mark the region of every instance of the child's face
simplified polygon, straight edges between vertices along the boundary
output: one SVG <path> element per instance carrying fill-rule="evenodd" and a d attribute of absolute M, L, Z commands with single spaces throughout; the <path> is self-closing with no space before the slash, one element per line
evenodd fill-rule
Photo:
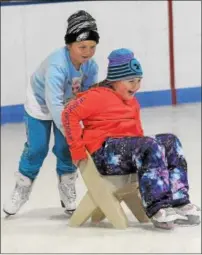
<path fill-rule="evenodd" d="M 128 100 L 132 99 L 135 93 L 139 90 L 141 81 L 142 78 L 132 78 L 134 79 L 120 81 L 114 82 L 114 84 L 113 86 L 116 92 L 121 95 L 124 100 Z"/>
<path fill-rule="evenodd" d="M 96 42 L 94 41 L 89 40 L 87 41 L 75 42 L 67 46 L 69 50 L 71 59 L 73 63 L 73 64 L 80 65 L 82 64 L 91 58 L 92 58 L 95 53 L 96 47 Z"/>

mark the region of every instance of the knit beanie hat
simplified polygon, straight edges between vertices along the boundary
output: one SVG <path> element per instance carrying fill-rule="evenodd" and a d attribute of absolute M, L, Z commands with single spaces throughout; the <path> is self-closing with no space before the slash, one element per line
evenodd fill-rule
<path fill-rule="evenodd" d="M 112 51 L 108 57 L 109 62 L 108 67 L 107 80 L 109 81 L 113 81 L 124 80 L 137 77 L 142 77 L 143 73 L 142 68 L 140 64 L 136 58 L 134 58 L 134 53 L 128 49 L 122 48 Z"/>
<path fill-rule="evenodd" d="M 88 13 L 83 10 L 81 10 L 73 14 L 67 19 L 68 25 L 65 37 L 65 43 L 68 44 L 75 42 L 78 42 L 88 40 L 92 40 L 96 42 L 98 45 L 99 41 L 99 35 L 97 31 L 97 26 L 94 18 Z"/>

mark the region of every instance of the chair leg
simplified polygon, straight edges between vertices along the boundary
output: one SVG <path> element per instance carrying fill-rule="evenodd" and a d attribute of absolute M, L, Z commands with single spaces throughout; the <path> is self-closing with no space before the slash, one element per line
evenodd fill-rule
<path fill-rule="evenodd" d="M 104 214 L 101 210 L 102 209 L 98 208 L 93 212 L 91 219 L 91 221 L 97 223 L 95 222 L 99 222 L 105 219 L 106 216 Z"/>
<path fill-rule="evenodd" d="M 100 222 L 106 218 L 105 214 L 104 214 L 100 208 L 98 207 L 93 213 L 91 219 L 92 222 L 97 223 L 95 222 Z M 119 201 L 121 204 L 121 201 L 124 200 L 118 197 L 117 198 Z"/>
<path fill-rule="evenodd" d="M 138 195 L 138 192 L 136 191 L 134 192 L 133 192 L 124 197 L 123 200 L 132 212 L 134 216 L 138 219 L 139 222 L 145 223 L 149 222 L 149 219 L 146 214 L 142 205 L 141 199 Z"/>
<path fill-rule="evenodd" d="M 90 216 L 91 216 L 93 212 L 97 207 L 93 201 L 89 193 L 90 192 L 87 192 L 77 208 L 71 217 L 69 222 L 69 226 L 70 226 L 74 227 L 79 226 L 86 222 Z"/>
<path fill-rule="evenodd" d="M 120 229 L 124 229 L 128 227 L 128 220 L 121 206 L 119 201 L 113 194 L 113 193 L 108 190 L 101 189 L 100 192 L 98 188 L 93 194 L 91 194 L 93 198 L 96 202 L 98 207 L 100 208 L 103 213 L 112 224 L 115 228 Z M 102 196 L 100 195 L 101 193 L 102 195 Z"/>

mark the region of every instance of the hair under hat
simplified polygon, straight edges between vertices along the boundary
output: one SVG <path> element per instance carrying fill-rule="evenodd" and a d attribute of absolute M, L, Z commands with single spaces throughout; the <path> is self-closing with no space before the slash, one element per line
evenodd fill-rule
<path fill-rule="evenodd" d="M 138 77 L 142 77 L 143 73 L 142 68 L 138 60 L 134 57 L 134 53 L 128 49 L 122 48 L 112 51 L 108 57 L 109 62 L 108 67 L 107 78 L 105 78 L 109 81 L 115 81 L 128 79 Z"/>
<path fill-rule="evenodd" d="M 83 41 L 88 40 L 92 40 L 96 42 L 97 43 L 99 43 L 99 35 L 97 31 L 97 27 L 95 19 L 88 13 L 86 11 L 82 10 L 79 11 L 73 14 L 67 19 L 68 25 L 65 37 L 65 43 L 68 44 L 75 42 Z"/>

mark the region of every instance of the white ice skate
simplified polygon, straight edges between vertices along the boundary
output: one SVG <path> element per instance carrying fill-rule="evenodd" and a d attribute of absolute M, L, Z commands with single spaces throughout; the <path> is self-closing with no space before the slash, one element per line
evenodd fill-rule
<path fill-rule="evenodd" d="M 11 196 L 9 200 L 7 201 L 6 202 L 3 207 L 3 211 L 8 215 L 15 215 L 26 202 L 29 198 L 30 192 L 31 192 L 32 184 L 33 182 L 27 177 L 18 172 L 16 174 L 16 184 Z"/>
<path fill-rule="evenodd" d="M 184 225 L 199 225 L 201 221 L 200 218 L 201 211 L 200 208 L 193 204 L 190 203 L 185 205 L 176 207 L 173 208 L 178 215 L 181 215 L 185 217 L 185 219 L 178 219 L 174 222 L 177 224 Z"/>
<path fill-rule="evenodd" d="M 58 187 L 60 195 L 61 203 L 62 207 L 66 209 L 65 212 L 66 213 L 71 215 L 75 210 L 76 208 L 76 190 L 75 185 L 76 179 L 78 175 L 77 172 L 76 172 L 69 174 L 65 174 L 59 177 L 59 182 Z"/>
<path fill-rule="evenodd" d="M 175 224 L 175 221 L 178 219 L 184 219 L 184 216 L 178 215 L 173 208 L 161 208 L 151 219 L 151 220 L 155 227 L 165 229 L 173 229 Z"/>

